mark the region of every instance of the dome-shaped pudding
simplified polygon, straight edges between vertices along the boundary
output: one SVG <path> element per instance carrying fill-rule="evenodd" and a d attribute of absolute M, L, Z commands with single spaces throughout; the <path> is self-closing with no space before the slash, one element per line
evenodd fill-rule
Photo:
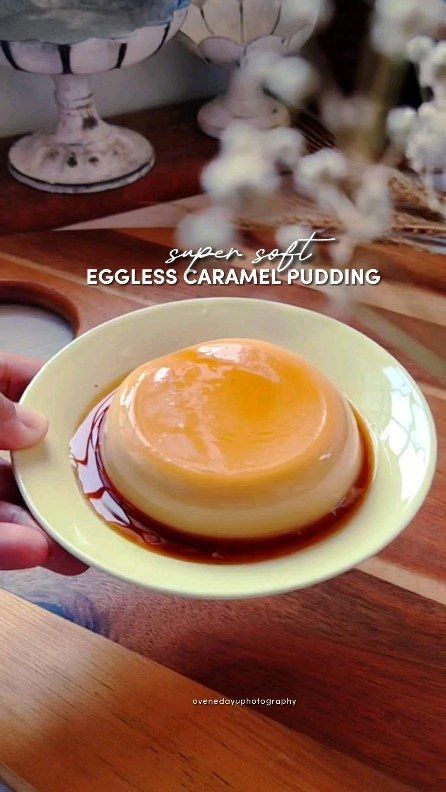
<path fill-rule="evenodd" d="M 101 453 L 105 470 L 114 488 L 129 503 L 153 519 L 183 533 L 205 538 L 256 540 L 277 537 L 314 523 L 336 508 L 356 482 L 363 462 L 363 450 L 356 419 L 348 402 L 322 373 L 295 354 L 268 343 L 249 339 L 228 339 L 202 343 L 147 363 L 130 374 L 115 392 L 106 418 L 101 441 Z"/>

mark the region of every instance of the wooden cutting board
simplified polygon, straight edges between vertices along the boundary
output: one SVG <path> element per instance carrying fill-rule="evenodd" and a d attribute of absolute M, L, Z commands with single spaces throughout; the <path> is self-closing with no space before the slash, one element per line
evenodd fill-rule
<path fill-rule="evenodd" d="M 153 196 L 158 226 L 141 230 L 18 234 L 0 239 L 0 299 L 37 302 L 65 315 L 79 333 L 110 318 L 151 304 L 190 297 L 238 295 L 285 301 L 340 318 L 373 337 L 392 351 L 419 381 L 436 417 L 440 449 L 437 475 L 426 504 L 402 536 L 376 558 L 341 577 L 295 594 L 246 602 L 197 602 L 155 595 L 114 580 L 92 570 L 72 581 L 41 571 L 0 574 L 0 584 L 14 594 L 53 608 L 72 620 L 200 684 L 236 698 L 296 698 L 296 706 L 255 706 L 256 711 L 317 743 L 319 751 L 338 749 L 346 763 L 352 757 L 385 774 L 381 789 L 393 789 L 391 779 L 425 790 L 443 790 L 446 785 L 445 717 L 446 707 L 446 541 L 444 529 L 446 509 L 446 395 L 442 358 L 446 344 L 446 298 L 444 292 L 444 257 L 407 246 L 375 245 L 359 250 L 356 265 L 382 267 L 384 278 L 381 286 L 361 292 L 361 303 L 351 310 L 317 291 L 296 286 L 281 289 L 265 287 L 185 287 L 87 287 L 85 275 L 87 267 L 161 267 L 174 241 L 168 218 L 191 209 L 187 201 L 158 205 L 168 189 L 160 181 Z M 136 208 L 126 193 L 104 199 L 103 206 L 62 209 L 55 219 L 32 194 L 28 212 L 36 227 L 47 228 L 97 217 Z M 348 783 L 334 779 L 334 789 L 366 790 L 375 787 L 353 777 Z M 269 233 L 257 228 L 245 236 L 245 244 L 256 249 Z M 4 655 L 9 665 L 26 654 L 25 647 L 15 642 L 9 655 Z M 282 778 L 274 770 L 266 790 L 281 789 Z M 332 789 L 315 774 L 316 790 Z M 29 687 L 17 685 L 17 697 L 29 695 Z M 67 653 L 71 638 L 66 638 L 61 654 L 75 660 Z M 193 193 L 194 185 L 190 180 L 182 195 Z M 196 159 L 197 173 L 204 160 L 202 152 Z M 50 661 L 36 636 L 35 644 Z M 59 664 L 54 673 L 67 672 Z M 37 784 L 39 792 L 52 788 Z"/>

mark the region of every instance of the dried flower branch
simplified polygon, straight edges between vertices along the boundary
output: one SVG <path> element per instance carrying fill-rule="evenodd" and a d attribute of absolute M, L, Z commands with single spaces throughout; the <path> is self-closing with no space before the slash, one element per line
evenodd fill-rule
<path fill-rule="evenodd" d="M 376 0 L 372 18 L 370 40 L 379 60 L 374 80 L 368 95 L 362 89 L 348 98 L 331 90 L 327 93 L 320 91 L 319 101 L 323 118 L 335 135 L 339 150 L 325 149 L 306 156 L 303 138 L 296 130 L 285 128 L 263 131 L 241 122 L 231 124 L 222 138 L 220 155 L 204 169 L 202 183 L 217 211 L 206 218 L 189 218 L 186 229 L 181 230 L 190 243 L 206 227 L 206 237 L 221 241 L 228 240 L 237 223 L 251 216 L 265 214 L 281 187 L 283 169 L 292 172 L 296 191 L 310 198 L 323 213 L 333 216 L 341 230 L 339 244 L 332 247 L 335 264 L 348 265 L 357 245 L 390 235 L 392 231 L 393 212 L 391 184 L 394 167 L 405 153 L 410 165 L 421 176 L 432 210 L 444 212 L 444 208 L 434 189 L 436 175 L 446 173 L 446 42 L 435 43 L 431 36 L 446 19 L 446 4 L 439 0 Z M 262 89 L 289 105 L 300 107 L 310 95 L 318 92 L 318 80 L 314 70 L 302 57 L 283 57 L 276 52 L 251 50 L 244 59 L 242 80 L 256 90 Z M 417 111 L 412 108 L 392 109 L 389 103 L 396 74 L 405 58 L 418 64 L 421 86 L 431 91 L 434 97 Z M 305 0 L 289 0 L 282 4 L 282 14 L 289 24 L 295 14 L 301 23 L 308 11 Z M 328 6 L 325 2 L 319 6 L 320 15 L 327 13 Z M 385 146 L 384 141 L 386 130 L 389 141 Z"/>
<path fill-rule="evenodd" d="M 380 0 L 376 0 L 371 35 L 371 42 L 376 52 L 393 59 L 398 58 L 405 60 L 408 43 L 417 35 L 435 35 L 445 18 L 445 10 L 441 0 Z"/>
<path fill-rule="evenodd" d="M 418 66 L 420 86 L 424 89 L 430 89 L 433 97 L 431 101 L 425 101 L 417 111 L 406 107 L 394 109 L 389 115 L 388 122 L 389 133 L 394 143 L 406 157 L 413 170 L 419 175 L 428 193 L 430 208 L 446 217 L 446 208 L 435 192 L 435 188 L 446 189 L 446 42 L 435 43 L 433 39 L 425 36 L 419 36 L 410 41 L 407 48 L 409 59 Z"/>

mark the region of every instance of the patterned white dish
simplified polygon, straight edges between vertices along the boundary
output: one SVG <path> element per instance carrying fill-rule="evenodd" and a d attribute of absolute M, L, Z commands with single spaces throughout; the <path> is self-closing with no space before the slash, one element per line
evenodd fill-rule
<path fill-rule="evenodd" d="M 244 73 L 242 66 L 249 53 L 262 51 L 286 55 L 296 54 L 311 35 L 318 20 L 318 3 L 314 2 L 314 10 L 300 17 L 296 0 L 192 0 L 179 36 L 189 49 L 208 63 L 231 68 L 231 77 L 227 94 L 205 105 L 200 111 L 198 119 L 201 128 L 209 135 L 219 137 L 228 124 L 235 119 L 242 119 L 261 129 L 268 129 L 290 123 L 288 111 L 278 102 L 266 96 Z"/>
<path fill-rule="evenodd" d="M 136 0 L 73 0 L 69 3 L 63 0 L 0 0 L 0 64 L 18 71 L 52 76 L 56 86 L 55 98 L 59 111 L 59 121 L 53 129 L 40 131 L 19 140 L 12 148 L 9 155 L 10 170 L 16 179 L 44 191 L 65 193 L 96 192 L 128 184 L 146 174 L 153 165 L 155 157 L 152 145 L 140 134 L 104 123 L 98 115 L 88 79 L 89 75 L 129 66 L 154 55 L 178 30 L 183 22 L 189 0 Z"/>

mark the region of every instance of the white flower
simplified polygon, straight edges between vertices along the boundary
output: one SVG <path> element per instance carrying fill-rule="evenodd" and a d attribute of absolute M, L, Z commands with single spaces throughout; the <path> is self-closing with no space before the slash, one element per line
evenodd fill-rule
<path fill-rule="evenodd" d="M 305 141 L 302 134 L 295 129 L 284 127 L 279 127 L 264 133 L 263 145 L 266 157 L 271 158 L 277 167 L 291 172 L 295 170 L 305 150 Z"/>
<path fill-rule="evenodd" d="M 326 149 L 302 159 L 295 175 L 297 187 L 302 186 L 317 202 L 322 209 L 329 211 L 337 217 L 345 232 L 332 252 L 333 259 L 340 263 L 346 263 L 351 257 L 358 242 L 371 240 L 383 236 L 392 226 L 392 204 L 389 186 L 390 169 L 380 165 L 371 165 L 360 169 L 357 164 L 351 168 L 345 156 L 336 151 Z"/>
<path fill-rule="evenodd" d="M 269 196 L 279 188 L 280 180 L 273 163 L 264 154 L 255 147 L 251 152 L 239 151 L 229 154 L 224 154 L 206 166 L 201 174 L 201 182 L 204 189 L 216 201 L 239 207 L 242 211 L 243 205 L 262 197 Z"/>
<path fill-rule="evenodd" d="M 339 244 L 332 249 L 332 258 L 336 263 L 344 265 L 350 260 L 358 243 L 370 241 L 382 237 L 392 229 L 393 208 L 389 185 L 390 170 L 380 165 L 371 165 L 363 171 L 353 202 L 345 195 L 339 196 L 338 202 L 333 208 L 344 227 L 345 231 L 339 240 Z"/>
<path fill-rule="evenodd" d="M 282 58 L 273 63 L 264 81 L 264 86 L 266 90 L 286 104 L 293 106 L 299 106 L 315 88 L 317 83 L 315 72 L 308 62 L 302 58 L 296 57 Z"/>
<path fill-rule="evenodd" d="M 430 53 L 435 45 L 434 41 L 431 37 L 419 35 L 412 39 L 407 46 L 407 56 L 412 63 L 420 64 Z"/>
<path fill-rule="evenodd" d="M 425 88 L 432 86 L 432 71 L 430 67 L 430 57 L 435 47 L 435 42 L 430 36 L 417 36 L 408 43 L 407 50 L 407 56 L 412 63 L 417 64 L 419 68 L 418 73 L 418 79 L 421 87 Z"/>
<path fill-rule="evenodd" d="M 349 173 L 349 165 L 345 156 L 338 151 L 323 149 L 314 154 L 303 157 L 294 174 L 294 179 L 297 190 L 302 192 L 314 199 L 323 210 L 334 214 L 340 218 L 342 223 L 347 226 L 351 224 L 354 211 L 352 204 L 345 193 L 343 183 Z"/>
<path fill-rule="evenodd" d="M 392 58 L 404 58 L 408 44 L 415 36 L 434 34 L 446 18 L 446 9 L 442 0 L 376 0 L 371 36 L 373 45 L 379 53 Z"/>
<path fill-rule="evenodd" d="M 437 113 L 437 109 L 434 102 L 425 102 L 419 107 L 418 112 L 418 117 L 420 121 L 427 121 L 433 120 Z"/>
<path fill-rule="evenodd" d="M 259 84 L 266 80 L 271 70 L 274 66 L 282 57 L 279 53 L 272 51 L 266 51 L 258 49 L 260 50 L 253 50 L 248 52 L 243 62 L 242 67 L 245 75 L 254 81 Z"/>
<path fill-rule="evenodd" d="M 437 109 L 433 103 L 425 103 L 420 109 L 418 116 L 418 123 L 408 141 L 406 154 L 414 170 L 421 174 L 446 170 L 446 109 Z"/>
<path fill-rule="evenodd" d="M 433 174 L 446 171 L 446 41 L 435 43 L 431 38 L 418 36 L 408 44 L 407 50 L 410 60 L 419 65 L 419 82 L 425 88 L 431 88 L 433 95 L 432 101 L 422 104 L 413 118 L 408 123 L 405 132 L 405 153 L 412 167 L 424 181 L 430 194 L 430 205 L 435 210 L 444 212 L 433 190 Z M 400 116 L 396 115 L 397 123 Z"/>
<path fill-rule="evenodd" d="M 417 111 L 410 107 L 402 107 L 391 110 L 387 118 L 387 127 L 388 133 L 393 142 L 399 147 L 404 150 L 417 122 Z"/>
<path fill-rule="evenodd" d="M 177 230 L 177 237 L 180 247 L 185 250 L 197 250 L 201 247 L 211 247 L 215 250 L 227 251 L 233 246 L 236 233 L 229 212 L 222 207 L 212 207 L 200 213 L 186 215 L 179 224 Z"/>
<path fill-rule="evenodd" d="M 434 79 L 446 79 L 446 41 L 440 41 L 435 47 L 432 52 L 430 57 L 433 75 Z"/>
<path fill-rule="evenodd" d="M 380 165 L 374 165 L 367 168 L 363 175 L 361 184 L 355 197 L 355 204 L 362 221 L 357 230 L 360 239 L 367 240 L 372 240 L 381 236 L 391 229 L 393 208 L 389 186 L 390 170 Z M 351 230 L 355 233 L 355 229 Z"/>
<path fill-rule="evenodd" d="M 419 64 L 419 79 L 421 87 L 429 87 L 433 90 L 434 94 L 443 94 L 445 89 L 441 86 L 446 83 L 446 42 L 442 41 L 436 44 L 433 40 L 428 37 L 417 37 L 409 43 L 407 50 L 409 59 L 413 62 Z"/>
<path fill-rule="evenodd" d="M 306 268 L 310 265 L 315 254 L 316 244 L 312 239 L 315 232 L 311 227 L 301 224 L 284 225 L 278 229 L 275 236 L 276 242 L 280 251 L 284 253 L 292 249 L 294 253 L 299 256 L 298 260 L 301 266 Z"/>
<path fill-rule="evenodd" d="M 346 158 L 341 152 L 330 149 L 323 149 L 313 154 L 303 157 L 295 173 L 296 187 L 302 187 L 309 192 L 312 193 L 322 187 L 337 185 L 347 177 L 348 173 L 348 164 Z"/>
<path fill-rule="evenodd" d="M 261 192 L 269 192 L 272 185 L 275 187 L 279 185 L 277 171 L 287 170 L 292 172 L 296 167 L 305 150 L 305 141 L 302 134 L 294 128 L 280 127 L 270 130 L 258 130 L 245 122 L 237 121 L 232 123 L 224 130 L 221 140 L 221 152 L 217 167 L 213 167 L 213 163 L 205 169 L 203 176 L 203 186 L 215 196 L 216 192 L 221 197 L 222 190 L 226 193 L 229 184 L 233 186 L 235 192 L 246 189 L 247 182 L 260 180 L 258 187 Z M 222 181 L 219 175 L 225 170 Z"/>
<path fill-rule="evenodd" d="M 307 240 L 311 238 L 313 231 L 309 226 L 298 224 L 291 225 L 286 225 L 279 228 L 276 234 L 276 241 L 279 247 L 280 251 L 286 251 L 294 242 Z M 309 254 L 312 251 L 307 249 Z"/>
<path fill-rule="evenodd" d="M 247 122 L 241 121 L 234 121 L 223 130 L 221 138 L 221 146 L 222 156 L 241 155 L 245 153 L 248 157 L 253 154 L 254 149 L 260 154 L 263 149 L 263 132 L 257 129 Z"/>

